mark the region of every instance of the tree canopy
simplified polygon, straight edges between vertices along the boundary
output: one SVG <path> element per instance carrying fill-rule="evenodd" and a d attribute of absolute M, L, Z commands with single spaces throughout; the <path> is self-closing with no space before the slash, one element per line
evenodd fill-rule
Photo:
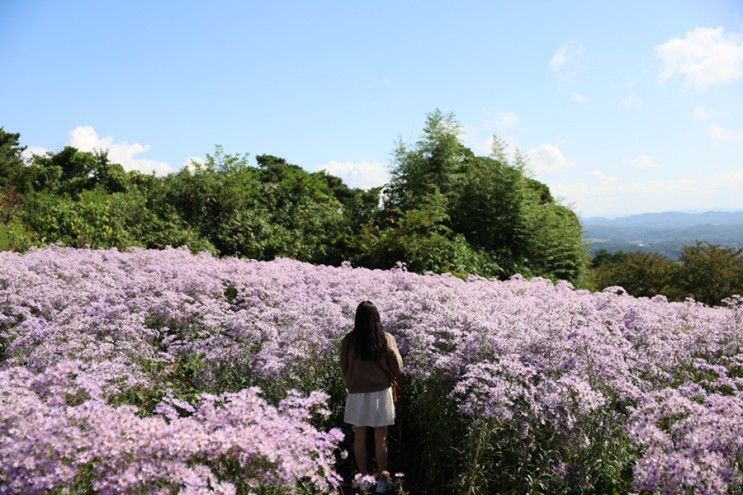
<path fill-rule="evenodd" d="M 516 153 L 511 161 L 504 143 L 496 138 L 491 156 L 478 156 L 460 141 L 460 126 L 453 115 L 435 111 L 428 115 L 420 139 L 411 145 L 400 142 L 395 145 L 391 180 L 386 185 L 366 190 L 350 187 L 326 172 L 310 172 L 275 155 L 257 155 L 253 165 L 247 154 L 228 154 L 219 146 L 202 161 L 195 161 L 178 171 L 161 177 L 126 170 L 119 164 L 111 163 L 106 153 L 88 153 L 69 147 L 24 161 L 18 135 L 0 130 L 0 180 L 3 186 L 0 248 L 22 250 L 30 246 L 54 242 L 72 246 L 113 247 L 139 246 L 153 248 L 185 244 L 196 250 L 207 249 L 215 253 L 261 259 L 285 256 L 316 263 L 339 264 L 346 259 L 356 265 L 387 268 L 402 260 L 410 270 L 506 277 L 518 273 L 578 281 L 584 272 L 587 256 L 578 219 L 570 209 L 554 200 L 546 185 L 527 175 L 523 154 Z"/>
<path fill-rule="evenodd" d="M 524 157 L 519 152 L 509 162 L 504 144 L 496 138 L 493 142 L 493 152 L 490 157 L 478 156 L 460 142 L 459 136 L 460 126 L 452 114 L 445 114 L 437 110 L 428 116 L 421 139 L 412 147 L 399 142 L 394 155 L 392 179 L 385 189 L 384 207 L 381 214 L 388 228 L 399 234 L 403 233 L 395 224 L 404 224 L 411 214 L 423 215 L 430 224 L 420 231 L 420 241 L 407 244 L 431 243 L 434 235 L 444 251 L 451 253 L 456 251 L 451 244 L 462 238 L 468 248 L 462 259 L 449 262 L 461 266 L 467 271 L 484 272 L 491 275 L 508 276 L 518 272 L 527 274 L 578 281 L 582 275 L 588 259 L 588 252 L 582 238 L 582 229 L 578 218 L 571 210 L 555 201 L 546 185 L 526 175 Z M 411 253 L 399 252 L 399 256 L 406 258 Z"/>

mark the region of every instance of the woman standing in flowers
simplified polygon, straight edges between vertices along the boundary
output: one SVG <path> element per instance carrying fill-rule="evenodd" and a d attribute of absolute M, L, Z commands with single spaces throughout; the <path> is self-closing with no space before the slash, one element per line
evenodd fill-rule
<path fill-rule="evenodd" d="M 340 361 L 344 384 L 348 391 L 345 407 L 344 421 L 354 426 L 354 455 L 359 472 L 365 476 L 367 461 L 366 442 L 368 428 L 374 428 L 375 456 L 379 473 L 376 490 L 380 494 L 390 489 L 389 473 L 386 469 L 388 460 L 387 445 L 388 426 L 394 424 L 395 416 L 392 388 L 392 379 L 400 376 L 403 362 L 394 337 L 383 330 L 378 309 L 371 301 L 363 301 L 356 309 L 354 329 L 342 339 Z"/>

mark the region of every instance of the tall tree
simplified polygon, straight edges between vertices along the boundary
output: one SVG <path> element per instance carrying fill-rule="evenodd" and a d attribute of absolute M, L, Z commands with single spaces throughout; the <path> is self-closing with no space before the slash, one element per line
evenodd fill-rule
<path fill-rule="evenodd" d="M 509 162 L 504 143 L 495 135 L 490 158 L 477 156 L 459 141 L 459 125 L 452 114 L 444 114 L 438 110 L 428 115 L 421 139 L 412 148 L 400 143 L 395 150 L 394 166 L 391 181 L 385 188 L 384 217 L 389 225 L 400 224 L 408 211 L 430 209 L 430 198 L 441 196 L 435 203 L 446 213 L 442 216 L 431 215 L 439 220 L 440 226 L 430 226 L 435 231 L 444 228 L 465 238 L 473 249 L 487 252 L 501 267 L 503 275 L 510 275 L 516 271 L 578 281 L 588 261 L 587 247 L 583 244 L 581 225 L 576 215 L 568 208 L 555 202 L 546 185 L 526 175 L 528 168 L 527 157 L 517 149 L 513 161 Z"/>
<path fill-rule="evenodd" d="M 522 212 L 524 197 L 523 176 L 506 162 L 486 157 L 474 157 L 469 159 L 461 180 L 456 198 L 450 209 L 451 225 L 454 230 L 462 234 L 474 247 L 484 249 L 498 254 L 500 258 L 518 256 L 522 255 L 524 247 L 519 228 L 522 221 Z"/>
<path fill-rule="evenodd" d="M 11 185 L 20 192 L 24 192 L 21 184 L 20 184 L 24 169 L 24 162 L 22 157 L 22 153 L 26 148 L 20 145 L 20 133 L 8 133 L 0 126 L 0 191 L 4 190 L 7 185 Z"/>
<path fill-rule="evenodd" d="M 394 152 L 392 178 L 385 188 L 385 208 L 389 211 L 417 208 L 426 201 L 428 195 L 440 192 L 449 200 L 456 187 L 466 160 L 475 156 L 471 151 L 459 142 L 460 125 L 452 113 L 444 114 L 438 109 L 428 115 L 421 139 L 417 142 L 415 147 L 410 149 L 402 142 L 398 143 Z"/>
<path fill-rule="evenodd" d="M 538 200 L 533 199 L 525 204 L 523 211 L 523 223 L 524 229 L 518 236 L 524 240 L 525 246 L 525 256 L 524 260 L 516 259 L 530 269 L 533 274 L 553 278 L 569 280 L 575 282 L 579 281 L 584 272 L 589 260 L 588 248 L 583 240 L 581 224 L 576 214 L 565 206 L 553 202 L 544 203 Z"/>

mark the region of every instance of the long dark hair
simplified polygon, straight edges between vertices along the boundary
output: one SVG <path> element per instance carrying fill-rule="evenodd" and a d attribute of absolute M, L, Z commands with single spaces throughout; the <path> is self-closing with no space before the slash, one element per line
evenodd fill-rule
<path fill-rule="evenodd" d="M 369 301 L 363 301 L 358 306 L 356 311 L 354 328 L 351 334 L 351 338 L 356 355 L 361 357 L 362 360 L 378 360 L 383 356 L 387 348 L 387 344 L 379 313 L 375 305 Z"/>

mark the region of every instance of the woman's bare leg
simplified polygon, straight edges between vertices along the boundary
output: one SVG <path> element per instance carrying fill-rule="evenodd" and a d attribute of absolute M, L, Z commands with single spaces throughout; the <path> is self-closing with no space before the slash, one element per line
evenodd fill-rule
<path fill-rule="evenodd" d="M 354 426 L 354 454 L 358 470 L 361 474 L 366 474 L 367 456 L 366 443 L 367 445 L 367 427 L 361 426 Z"/>
<path fill-rule="evenodd" d="M 377 465 L 380 473 L 385 473 L 387 469 L 388 454 L 387 445 L 387 441 L 388 427 L 386 426 L 374 428 L 375 444 L 375 456 Z"/>

